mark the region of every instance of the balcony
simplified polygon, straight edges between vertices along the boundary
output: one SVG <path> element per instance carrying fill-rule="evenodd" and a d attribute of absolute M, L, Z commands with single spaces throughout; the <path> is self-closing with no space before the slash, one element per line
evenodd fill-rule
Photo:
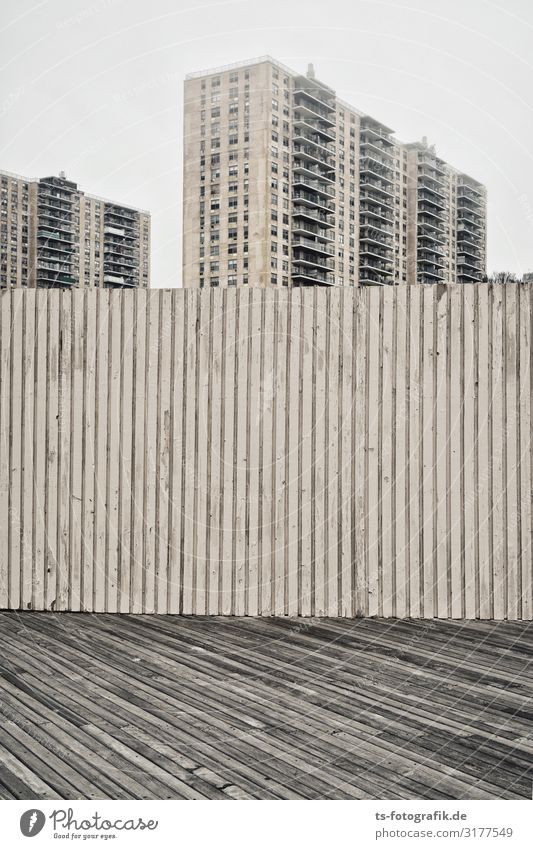
<path fill-rule="evenodd" d="M 132 209 L 114 205 L 106 205 L 104 212 L 104 219 L 106 223 L 111 219 L 115 219 L 132 222 L 136 222 L 138 215 L 137 211 Z"/>
<path fill-rule="evenodd" d="M 327 129 L 322 128 L 319 124 L 315 125 L 310 124 L 302 117 L 295 115 L 294 126 L 301 128 L 309 133 L 317 135 L 324 140 L 324 139 L 328 142 L 335 142 L 335 135 Z"/>
<path fill-rule="evenodd" d="M 365 199 L 370 194 L 378 194 L 383 197 L 394 199 L 394 193 L 391 191 L 388 183 L 383 183 L 369 180 L 368 177 L 362 179 L 360 184 L 361 200 Z"/>
<path fill-rule="evenodd" d="M 294 252 L 293 261 L 304 267 L 305 266 L 317 267 L 330 270 L 334 270 L 334 264 L 332 258 L 328 257 L 318 256 L 303 250 L 301 246 L 295 245 L 294 248 Z"/>
<path fill-rule="evenodd" d="M 334 184 L 335 179 L 327 175 L 333 173 L 334 173 L 331 168 L 327 167 L 323 171 L 318 167 L 303 163 L 300 162 L 296 159 L 293 166 L 293 171 L 296 173 L 307 175 L 312 178 L 318 176 L 323 181 L 329 184 Z"/>
<path fill-rule="evenodd" d="M 104 235 L 114 235 L 122 237 L 126 235 L 124 228 L 120 228 L 116 226 L 106 225 L 104 227 Z"/>
<path fill-rule="evenodd" d="M 327 170 L 334 171 L 334 161 L 332 157 L 319 155 L 314 147 L 295 143 L 293 149 L 294 153 L 299 159 L 320 165 Z"/>
<path fill-rule="evenodd" d="M 378 177 L 392 184 L 394 181 L 394 169 L 385 161 L 383 161 L 372 156 L 362 156 L 360 159 L 360 173 L 369 173 Z"/>
<path fill-rule="evenodd" d="M 433 283 L 445 280 L 444 279 L 444 271 L 437 269 L 433 270 L 428 268 L 425 268 L 417 273 L 417 281 L 420 283 Z"/>
<path fill-rule="evenodd" d="M 325 228 L 330 228 L 334 226 L 334 221 L 332 221 L 332 215 L 321 212 L 319 210 L 311 209 L 305 206 L 298 206 L 294 206 L 292 214 L 294 218 L 301 217 L 314 222 L 318 222 Z"/>
<path fill-rule="evenodd" d="M 321 240 L 328 242 L 333 242 L 334 238 L 329 235 L 329 230 L 309 224 L 307 221 L 293 223 L 292 233 L 295 235 L 306 236 L 313 236 Z"/>
<path fill-rule="evenodd" d="M 323 256 L 330 257 L 334 257 L 334 249 L 332 245 L 326 242 L 322 242 L 300 235 L 293 239 L 293 248 L 296 250 L 303 247 L 304 248 L 311 249 L 316 253 Z"/>
<path fill-rule="evenodd" d="M 417 194 L 419 204 L 425 204 L 444 212 L 446 208 L 445 198 L 442 194 L 424 186 L 419 186 Z"/>
<path fill-rule="evenodd" d="M 301 98 L 297 100 L 297 92 L 295 94 L 294 110 L 304 117 L 305 120 L 318 120 L 326 127 L 334 127 L 336 122 L 335 117 L 335 113 L 321 108 L 312 102 L 303 102 Z"/>
<path fill-rule="evenodd" d="M 361 117 L 360 144 L 377 143 L 385 147 L 393 147 L 395 143 L 391 136 L 392 130 L 386 127 L 368 116 Z"/>
<path fill-rule="evenodd" d="M 47 241 L 47 242 L 52 241 L 73 245 L 73 234 L 69 232 L 65 233 L 66 232 L 53 231 L 42 229 L 37 231 L 37 236 L 39 239 L 43 239 Z"/>
<path fill-rule="evenodd" d="M 300 282 L 296 285 L 302 284 L 317 285 L 334 285 L 334 279 L 332 274 L 325 273 L 305 267 L 293 266 L 292 279 Z"/>
<path fill-rule="evenodd" d="M 389 276 L 393 265 L 393 260 L 386 262 L 380 259 L 363 259 L 361 256 L 360 263 L 360 271 L 366 270 L 375 271 L 380 271 Z"/>
<path fill-rule="evenodd" d="M 335 193 L 333 186 L 323 184 L 318 181 L 308 179 L 304 177 L 294 176 L 293 181 L 293 186 L 300 186 L 302 185 L 307 187 L 322 197 L 329 198 L 334 197 Z"/>
<path fill-rule="evenodd" d="M 324 154 L 329 157 L 335 154 L 335 150 L 333 146 L 328 146 L 322 143 L 323 141 L 318 134 L 312 133 L 299 132 L 294 134 L 293 141 L 297 144 L 300 140 L 304 140 L 311 146 L 310 149 L 316 148 Z"/>
<path fill-rule="evenodd" d="M 392 168 L 394 160 L 394 155 L 389 144 L 382 143 L 376 139 L 365 140 L 361 137 L 360 142 L 360 151 L 361 155 L 367 155 L 367 151 L 378 153 L 382 157 L 386 157 L 385 161 L 389 163 Z"/>
<path fill-rule="evenodd" d="M 321 210 L 325 214 L 333 214 L 335 209 L 334 204 L 329 203 L 320 196 L 305 191 L 295 190 L 292 195 L 292 200 L 296 201 L 300 204 L 306 204 L 309 208 Z"/>
<path fill-rule="evenodd" d="M 370 219 L 370 224 L 373 220 L 377 220 L 389 223 L 395 220 L 392 208 L 383 206 L 378 202 L 368 206 L 368 202 L 372 201 L 370 197 L 363 198 L 367 203 L 366 205 L 362 204 L 360 207 L 361 216 L 360 217 L 360 222 L 365 224 L 369 223 L 366 219 Z"/>
<path fill-rule="evenodd" d="M 310 103 L 315 105 L 319 109 L 324 110 L 328 113 L 335 112 L 336 105 L 335 102 L 333 92 L 331 94 L 329 100 L 322 92 L 324 91 L 320 87 L 316 86 L 311 90 L 308 86 L 309 79 L 305 78 L 305 82 L 301 85 L 296 84 L 294 95 L 295 98 L 302 98 L 307 99 Z"/>
<path fill-rule="evenodd" d="M 366 226 L 360 230 L 360 244 L 367 244 L 380 245 L 386 247 L 393 247 L 393 239 L 385 234 L 386 233 L 376 228 L 370 228 Z"/>

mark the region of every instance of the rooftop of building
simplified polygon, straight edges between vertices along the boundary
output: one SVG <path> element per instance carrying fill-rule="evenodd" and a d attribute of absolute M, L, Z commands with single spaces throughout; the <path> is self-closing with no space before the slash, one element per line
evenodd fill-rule
<path fill-rule="evenodd" d="M 65 172 L 61 171 L 58 175 L 48 175 L 41 177 L 29 177 L 10 171 L 0 169 L 0 176 L 8 177 L 30 184 L 46 182 L 62 183 L 75 190 L 86 197 L 95 200 L 114 206 L 133 211 L 150 216 L 150 211 L 130 204 L 126 204 L 120 201 L 114 200 L 87 192 L 80 188 L 77 183 L 66 178 Z"/>
<path fill-rule="evenodd" d="M 204 77 L 217 75 L 235 70 L 242 70 L 260 64 L 268 63 L 278 68 L 281 72 L 294 78 L 305 77 L 314 81 L 335 95 L 335 90 L 329 86 L 315 78 L 314 66 L 309 63 L 307 73 L 298 72 L 269 55 L 264 55 L 258 57 L 186 74 L 185 80 L 200 79 Z M 361 120 L 380 128 L 382 132 L 393 135 L 395 131 L 377 119 L 356 108 L 351 104 L 337 97 L 337 104 L 342 108 L 347 109 L 359 116 Z M 434 145 L 428 145 L 427 138 L 423 137 L 421 141 L 405 142 L 394 136 L 393 140 L 396 145 L 407 148 L 427 149 L 437 156 Z M 470 180 L 479 187 L 486 188 L 483 184 L 474 178 L 451 165 L 441 158 L 437 157 L 454 173 Z"/>

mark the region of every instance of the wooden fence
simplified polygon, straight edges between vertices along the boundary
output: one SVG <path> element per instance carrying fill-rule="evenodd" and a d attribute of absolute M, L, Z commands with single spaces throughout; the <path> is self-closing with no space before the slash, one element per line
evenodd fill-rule
<path fill-rule="evenodd" d="M 89 291 L 10 291 L 0 295 L 0 608 L 251 615 L 532 618 L 532 286 L 486 286 L 361 289 Z"/>

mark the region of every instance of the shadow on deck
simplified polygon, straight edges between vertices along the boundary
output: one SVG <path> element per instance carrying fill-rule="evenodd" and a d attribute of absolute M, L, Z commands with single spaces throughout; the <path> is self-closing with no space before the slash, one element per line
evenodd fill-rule
<path fill-rule="evenodd" d="M 530 798 L 533 773 L 532 704 L 533 623 L 384 620 L 337 620 L 213 618 L 140 615 L 1 612 L 0 625 L 3 658 L 0 669 L 0 798 L 120 798 L 248 799 Z"/>

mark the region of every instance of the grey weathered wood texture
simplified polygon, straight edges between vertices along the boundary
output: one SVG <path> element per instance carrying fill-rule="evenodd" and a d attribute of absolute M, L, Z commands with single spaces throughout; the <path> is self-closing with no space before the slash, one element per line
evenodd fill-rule
<path fill-rule="evenodd" d="M 528 622 L 435 621 L 201 617 L 54 613 L 5 612 L 0 613 L 0 799 L 245 799 L 530 799 L 533 775 L 531 729 L 533 626 Z"/>
<path fill-rule="evenodd" d="M 306 290 L 9 291 L 0 296 L 0 608 L 251 615 L 354 616 L 532 619 L 532 591 L 531 286 Z"/>

